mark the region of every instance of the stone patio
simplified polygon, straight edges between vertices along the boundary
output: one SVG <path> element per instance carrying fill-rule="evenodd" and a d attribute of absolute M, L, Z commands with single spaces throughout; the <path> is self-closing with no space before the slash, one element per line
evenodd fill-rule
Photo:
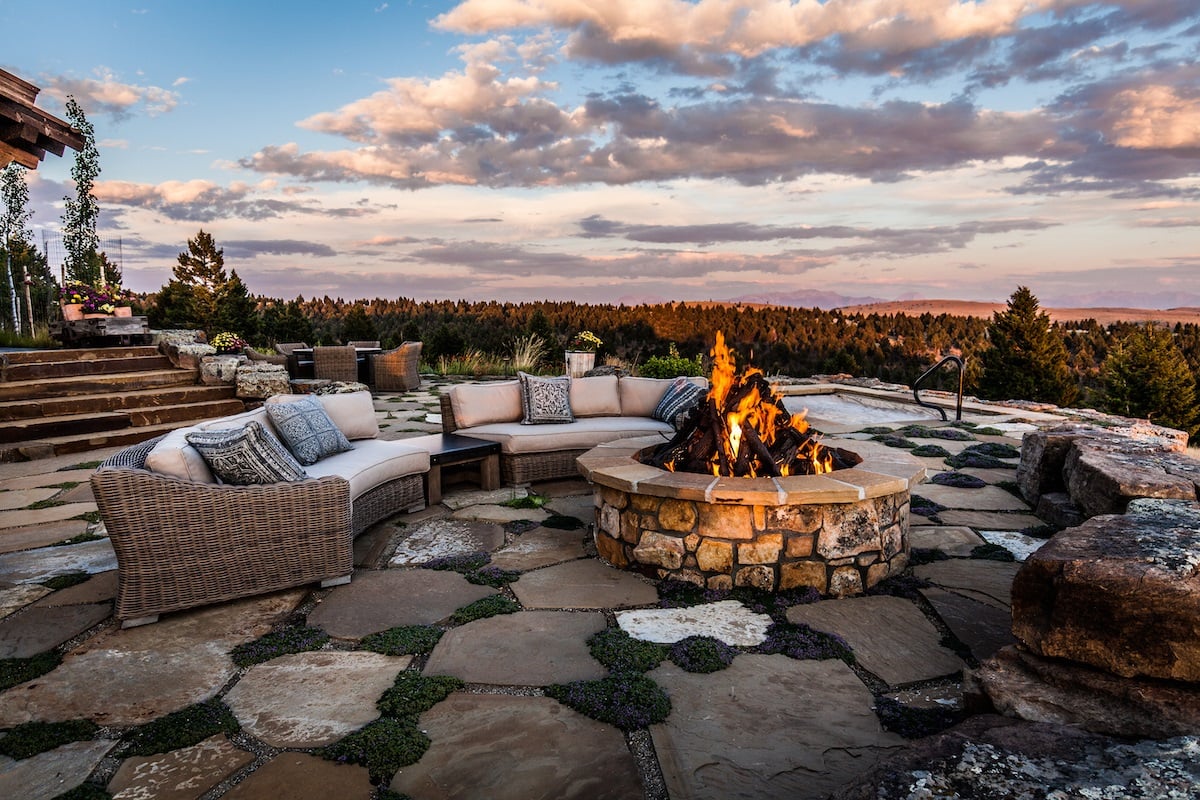
<path fill-rule="evenodd" d="M 592 489 L 580 479 L 530 488 L 553 499 L 541 510 L 502 506 L 525 489 L 486 492 L 449 484 L 442 505 L 384 521 L 358 539 L 353 582 L 328 590 L 302 589 L 164 616 L 158 624 L 122 631 L 110 617 L 117 562 L 101 527 L 79 517 L 97 509 L 86 492 L 87 464 L 112 451 L 0 466 L 0 660 L 57 652 L 63 663 L 44 675 L 0 692 L 0 730 L 31 721 L 91 720 L 101 726 L 93 738 L 18 760 L 0 755 L 0 797 L 52 798 L 85 782 L 121 798 L 382 797 L 363 767 L 326 761 L 318 750 L 378 717 L 375 701 L 404 672 L 459 676 L 467 685 L 419 716 L 431 746 L 418 761 L 393 773 L 383 786 L 415 798 L 754 798 L 893 797 L 891 786 L 935 785 L 936 775 L 897 782 L 895 769 L 921 770 L 921 747 L 886 729 L 875 709 L 888 697 L 914 708 L 963 708 L 962 673 L 1011 643 L 1011 584 L 1019 564 L 971 558 L 972 550 L 997 533 L 1025 531 L 1042 523 L 1011 490 L 1015 469 L 967 469 L 989 485 L 977 490 L 927 484 L 914 491 L 944 508 L 934 520 L 914 518 L 913 547 L 945 557 L 910 569 L 918 590 L 797 605 L 786 610 L 786 620 L 842 637 L 854 652 L 854 662 L 802 660 L 758 650 L 772 619 L 728 595 L 685 608 L 661 608 L 656 582 L 597 561 L 590 531 Z M 628 733 L 589 718 L 544 695 L 547 685 L 603 677 L 609 672 L 587 649 L 590 635 L 616 627 L 647 641 L 672 642 L 688 636 L 713 636 L 739 648 L 731 667 L 709 674 L 689 673 L 667 660 L 647 674 L 671 699 L 666 720 Z M 1060 751 L 1057 771 L 1022 772 L 1020 732 L 1045 737 L 1046 725 L 978 715 L 953 739 L 964 753 L 980 747 L 1014 772 L 1009 784 L 1075 797 L 1090 779 L 1084 767 L 1103 753 L 1107 787 L 1171 787 L 1190 775 L 1192 793 L 1200 779 L 1196 736 L 1132 744 L 1090 735 L 1075 770 L 1067 750 Z M 148 757 L 127 755 L 127 736 L 138 726 L 213 697 L 230 707 L 242 730 Z M 383 437 L 400 439 L 437 430 L 437 381 L 419 391 L 375 397 Z M 236 646 L 303 623 L 332 636 L 326 647 L 238 669 L 228 653 Z M 407 625 L 434 625 L 445 633 L 428 655 L 383 656 L 360 648 L 364 636 Z M 520 573 L 515 582 L 498 589 L 420 565 L 434 558 L 480 551 L 490 553 L 492 566 Z M 517 603 L 517 612 L 452 624 L 455 611 L 497 594 Z M 577 517 L 583 528 L 565 531 L 540 525 L 551 513 Z M 57 592 L 43 584 L 71 573 L 88 577 Z M 1147 778 L 1143 754 L 1152 752 L 1159 772 Z M 86 531 L 101 538 L 53 547 Z M 1041 540 L 1013 543 L 1020 559 Z M 945 769 L 968 771 L 967 755 Z M 989 786 L 1006 780 L 1002 769 L 986 778 Z M 950 467 L 929 458 L 931 476 Z"/>

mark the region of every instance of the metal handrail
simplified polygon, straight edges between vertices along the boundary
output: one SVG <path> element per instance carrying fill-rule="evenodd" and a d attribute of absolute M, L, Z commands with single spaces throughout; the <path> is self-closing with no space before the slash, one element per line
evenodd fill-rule
<path fill-rule="evenodd" d="M 920 406 L 933 409 L 939 412 L 943 421 L 949 420 L 943 407 L 921 400 L 919 393 L 921 383 L 931 376 L 942 367 L 948 363 L 954 364 L 958 373 L 958 381 L 956 411 L 956 421 L 961 421 L 962 417 L 963 388 L 965 367 L 963 359 L 957 356 L 950 355 L 943 358 L 914 381 L 912 389 L 915 403 Z"/>

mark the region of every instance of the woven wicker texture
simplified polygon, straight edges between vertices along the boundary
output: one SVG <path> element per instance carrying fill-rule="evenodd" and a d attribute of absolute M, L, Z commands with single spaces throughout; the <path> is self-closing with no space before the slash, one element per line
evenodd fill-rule
<path fill-rule="evenodd" d="M 318 379 L 326 379 L 337 381 L 358 382 L 357 356 L 354 348 L 350 346 L 318 346 L 313 349 L 314 377 Z"/>
<path fill-rule="evenodd" d="M 398 347 L 387 352 L 371 356 L 372 384 L 376 390 L 389 391 L 406 391 L 418 388 L 420 384 L 419 363 L 422 346 L 422 342 L 404 342 Z"/>

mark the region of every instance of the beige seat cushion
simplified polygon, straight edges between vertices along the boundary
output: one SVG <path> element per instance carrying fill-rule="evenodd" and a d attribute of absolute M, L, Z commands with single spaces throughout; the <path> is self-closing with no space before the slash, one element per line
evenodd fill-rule
<path fill-rule="evenodd" d="M 380 432 L 371 393 L 367 391 L 347 393 L 317 395 L 318 400 L 337 428 L 351 441 L 361 439 L 376 438 Z M 265 401 L 266 405 L 280 403 L 293 402 L 306 396 L 302 394 L 273 395 Z"/>
<path fill-rule="evenodd" d="M 478 384 L 463 384 L 452 387 L 448 390 L 457 427 L 462 428 L 495 423 L 521 421 L 523 414 L 519 381 L 503 381 Z"/>
<path fill-rule="evenodd" d="M 489 424 L 458 431 L 459 433 L 501 443 L 502 452 L 515 455 L 591 448 L 603 443 L 625 438 L 659 434 L 667 441 L 675 432 L 670 424 L 646 417 L 594 417 L 576 420 L 572 423 L 542 424 L 534 426 L 523 425 L 518 422 Z"/>
<path fill-rule="evenodd" d="M 277 434 L 264 409 L 260 408 L 248 412 L 206 421 L 170 432 L 147 455 L 145 467 L 152 472 L 176 477 L 196 483 L 216 484 L 217 480 L 198 451 L 186 441 L 186 434 L 197 430 L 242 429 L 250 421 L 257 421 L 273 434 Z"/>
<path fill-rule="evenodd" d="M 569 398 L 572 411 L 575 417 L 621 416 L 621 409 L 617 375 L 575 378 L 571 380 Z"/>
<path fill-rule="evenodd" d="M 371 489 L 396 478 L 428 472 L 429 466 L 429 453 L 398 441 L 373 439 L 355 440 L 353 449 L 327 457 L 306 468 L 307 474 L 311 477 L 339 476 L 349 481 L 352 501 Z"/>

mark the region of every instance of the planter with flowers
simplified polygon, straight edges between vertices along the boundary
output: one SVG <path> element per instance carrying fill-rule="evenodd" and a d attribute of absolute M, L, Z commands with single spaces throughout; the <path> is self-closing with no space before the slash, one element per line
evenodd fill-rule
<path fill-rule="evenodd" d="M 217 334 L 210 340 L 209 344 L 216 349 L 218 354 L 238 354 L 242 352 L 248 343 L 236 333 L 225 331 Z"/>
<path fill-rule="evenodd" d="M 580 377 L 595 367 L 596 352 L 603 343 L 601 339 L 588 329 L 575 335 L 568 344 L 565 356 L 567 376 Z"/>
<path fill-rule="evenodd" d="M 118 286 L 108 285 L 97 287 L 78 281 L 69 281 L 60 290 L 60 304 L 66 321 L 114 316 L 132 316 L 132 308 L 128 305 L 133 293 Z"/>

